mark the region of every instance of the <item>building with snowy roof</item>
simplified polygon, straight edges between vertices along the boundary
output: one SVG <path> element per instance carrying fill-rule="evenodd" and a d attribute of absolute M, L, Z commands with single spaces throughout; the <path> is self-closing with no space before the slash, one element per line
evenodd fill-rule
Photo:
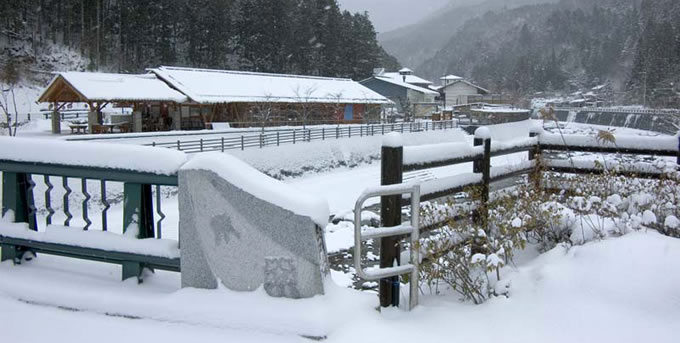
<path fill-rule="evenodd" d="M 453 75 L 448 75 L 441 78 L 442 84 L 439 90 L 442 95 L 442 100 L 444 104 L 444 107 L 470 104 L 470 103 L 487 102 L 493 102 L 486 99 L 491 93 L 490 91 L 472 83 L 459 76 Z"/>
<path fill-rule="evenodd" d="M 179 104 L 187 102 L 188 98 L 183 94 L 169 86 L 153 74 L 123 74 L 84 72 L 58 72 L 37 100 L 39 102 L 52 104 L 52 110 L 56 113 L 65 108 L 66 105 L 76 103 L 85 103 L 89 106 L 88 123 L 88 131 L 93 133 L 103 129 L 102 109 L 109 104 L 124 107 L 130 107 L 141 113 L 142 109 L 150 112 L 152 108 L 159 113 L 169 111 L 169 107 L 177 108 Z M 60 133 L 60 115 L 52 115 L 52 133 Z M 129 122 L 130 126 L 134 126 L 135 131 L 143 131 L 141 123 Z"/>
<path fill-rule="evenodd" d="M 224 122 L 236 126 L 256 123 L 264 125 L 359 122 L 378 116 L 382 105 L 391 104 L 390 100 L 350 79 L 190 68 L 162 67 L 148 69 L 148 74 L 138 75 L 72 72 L 58 73 L 38 101 L 52 103 L 57 111 L 61 103 L 83 102 L 89 104 L 92 112 L 100 113 L 102 107 L 111 104 L 133 107 L 132 122 L 135 131 L 148 131 L 178 129 L 202 129 L 215 122 Z M 88 121 L 101 125 L 101 114 Z"/>
<path fill-rule="evenodd" d="M 384 69 L 379 68 L 374 70 L 374 74 L 371 78 L 361 81 L 361 84 L 384 96 L 394 102 L 398 111 L 405 114 L 412 114 L 418 117 L 426 117 L 430 116 L 437 106 L 436 100 L 440 93 L 431 88 L 433 83 L 415 75 L 411 69 L 404 68 L 397 72 L 385 72 Z"/>

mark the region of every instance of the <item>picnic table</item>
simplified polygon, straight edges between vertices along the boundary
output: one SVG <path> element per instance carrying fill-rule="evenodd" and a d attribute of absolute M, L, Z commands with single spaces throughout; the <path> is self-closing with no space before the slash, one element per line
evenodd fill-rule
<path fill-rule="evenodd" d="M 72 123 L 68 125 L 71 130 L 71 134 L 81 134 L 79 133 L 85 134 L 87 131 L 88 126 L 85 122 L 85 124 L 81 123 Z"/>

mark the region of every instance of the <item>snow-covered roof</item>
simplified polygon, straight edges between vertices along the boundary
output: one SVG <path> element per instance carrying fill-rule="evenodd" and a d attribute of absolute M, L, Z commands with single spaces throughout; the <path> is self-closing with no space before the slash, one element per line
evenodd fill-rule
<path fill-rule="evenodd" d="M 507 114 L 516 113 L 527 113 L 530 111 L 526 109 L 511 108 L 509 107 L 485 106 L 484 106 L 483 107 L 470 109 L 475 112 L 492 113 Z"/>
<path fill-rule="evenodd" d="M 379 76 L 375 76 L 375 80 L 376 79 L 406 88 L 425 94 L 435 95 L 439 95 L 439 93 L 433 90 L 426 88 L 417 86 L 407 82 L 403 82 L 401 78 L 395 78 L 383 75 Z M 390 73 L 393 74 L 395 73 Z"/>
<path fill-rule="evenodd" d="M 419 84 L 428 85 L 433 83 L 429 81 L 414 75 L 401 75 L 400 73 L 396 72 L 386 72 L 378 77 L 389 78 L 400 81 L 400 82 L 404 82 L 404 76 L 405 78 L 406 83 L 415 84 Z"/>
<path fill-rule="evenodd" d="M 458 79 L 460 80 L 450 80 L 451 82 L 443 86 L 442 89 L 445 89 L 453 85 L 460 83 L 464 83 L 479 90 L 480 91 L 485 94 L 489 94 L 492 93 L 488 90 L 482 87 L 476 85 L 468 81 L 463 79 Z"/>
<path fill-rule="evenodd" d="M 463 80 L 463 78 L 459 76 L 453 75 L 450 74 L 450 75 L 445 76 L 440 78 L 440 80 L 450 81 L 459 80 Z"/>
<path fill-rule="evenodd" d="M 220 70 L 200 69 L 162 66 L 148 70 L 163 80 L 186 95 L 194 102 L 205 104 L 245 102 L 272 102 L 295 103 L 299 102 L 322 103 L 349 103 L 382 104 L 391 103 L 391 101 L 379 94 L 350 79 L 319 77 Z"/>
<path fill-rule="evenodd" d="M 186 101 L 187 97 L 170 87 L 164 82 L 160 80 L 153 74 L 122 74 L 87 72 L 58 72 L 39 98 L 39 102 L 62 102 L 77 101 L 81 102 L 94 101 L 106 101 L 110 102 L 121 101 L 169 101 L 181 103 Z M 63 87 L 70 88 L 64 91 Z"/>

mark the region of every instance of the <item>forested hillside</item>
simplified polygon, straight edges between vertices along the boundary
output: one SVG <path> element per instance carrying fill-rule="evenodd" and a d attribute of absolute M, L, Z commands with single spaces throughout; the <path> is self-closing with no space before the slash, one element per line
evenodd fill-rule
<path fill-rule="evenodd" d="M 86 60 L 65 67 L 84 67 L 90 70 L 125 72 L 139 72 L 146 68 L 163 64 L 187 66 L 347 77 L 359 79 L 370 75 L 373 68 L 378 65 L 397 67 L 396 60 L 387 55 L 377 43 L 375 30 L 367 15 L 341 12 L 335 0 L 145 0 L 34 0 L 30 1 L 0 1 L 0 64 L 18 60 L 23 68 L 44 69 L 74 52 L 79 52 Z"/>
<path fill-rule="evenodd" d="M 661 95 L 663 89 L 673 88 L 680 77 L 680 2 L 676 0 L 608 0 L 594 2 L 590 0 L 564 0 L 557 4 L 535 5 L 509 10 L 493 11 L 468 21 L 435 56 L 417 68 L 420 73 L 433 79 L 445 74 L 460 74 L 494 90 L 525 95 L 535 91 L 570 90 L 610 82 L 621 96 L 631 101 L 640 101 L 646 89 L 648 98 Z"/>

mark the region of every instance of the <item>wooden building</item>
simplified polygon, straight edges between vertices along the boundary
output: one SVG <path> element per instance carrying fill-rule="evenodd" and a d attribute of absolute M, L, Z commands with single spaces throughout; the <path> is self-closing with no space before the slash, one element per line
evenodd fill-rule
<path fill-rule="evenodd" d="M 188 68 L 163 67 L 148 69 L 149 74 L 137 75 L 76 72 L 58 73 L 39 98 L 39 102 L 52 103 L 56 113 L 64 104 L 80 102 L 89 104 L 92 116 L 88 116 L 91 133 L 97 125 L 102 125 L 101 109 L 108 104 L 130 107 L 134 110 L 130 119 L 134 131 L 188 130 L 210 128 L 213 123 L 228 123 L 232 126 L 297 125 L 331 123 L 357 123 L 379 118 L 381 105 L 392 104 L 390 100 L 350 79 Z M 58 121 L 52 125 L 59 127 Z"/>
<path fill-rule="evenodd" d="M 138 120 L 129 120 L 132 131 L 151 131 L 162 129 L 162 124 L 151 124 L 155 114 L 158 122 L 162 122 L 163 114 L 167 114 L 169 110 L 177 108 L 179 104 L 184 103 L 188 100 L 186 96 L 171 88 L 153 74 L 143 74 L 139 75 L 81 72 L 61 72 L 56 74 L 39 98 L 38 102 L 52 104 L 52 133 L 60 133 L 60 117 L 58 113 L 69 103 L 85 103 L 89 106 L 88 123 L 88 132 L 97 132 L 97 127 L 103 125 L 102 109 L 109 104 L 121 107 L 131 107 L 138 115 Z M 146 116 L 147 123 L 142 122 L 142 113 Z M 167 128 L 172 128 L 170 123 Z"/>

